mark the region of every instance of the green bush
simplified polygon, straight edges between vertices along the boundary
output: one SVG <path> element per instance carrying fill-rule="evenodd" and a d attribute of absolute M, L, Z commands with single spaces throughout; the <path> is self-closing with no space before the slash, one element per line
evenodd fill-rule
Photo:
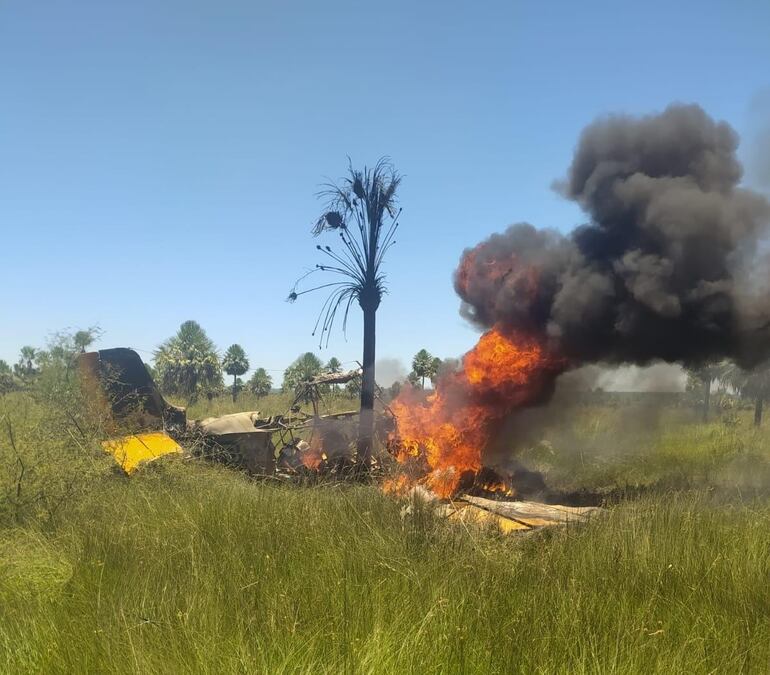
<path fill-rule="evenodd" d="M 98 445 L 105 434 L 101 418 L 80 390 L 78 378 L 67 364 L 59 363 L 43 369 L 33 386 L 23 392 L 12 392 L 0 397 L 0 524 L 12 522 L 18 524 L 33 521 L 46 522 L 56 518 L 63 508 L 77 501 L 93 481 L 112 467 Z"/>

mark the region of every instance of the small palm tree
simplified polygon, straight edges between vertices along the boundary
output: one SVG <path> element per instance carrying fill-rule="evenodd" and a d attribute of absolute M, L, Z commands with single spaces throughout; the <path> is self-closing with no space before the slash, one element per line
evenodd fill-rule
<path fill-rule="evenodd" d="M 357 302 L 362 309 L 364 322 L 363 337 L 363 356 L 358 447 L 359 465 L 368 469 L 371 463 L 374 416 L 376 323 L 376 313 L 385 290 L 385 276 L 382 270 L 384 255 L 393 244 L 401 210 L 396 207 L 396 193 L 402 179 L 387 158 L 381 158 L 373 168 L 355 169 L 349 164 L 348 175 L 337 183 L 326 184 L 320 196 L 326 199 L 326 207 L 313 228 L 315 236 L 331 232 L 339 234 L 341 246 L 335 248 L 318 245 L 317 249 L 330 261 L 319 265 L 299 280 L 287 299 L 293 301 L 303 294 L 322 289 L 330 289 L 315 326 L 314 334 L 320 329 L 320 343 L 327 342 L 338 311 L 343 308 L 343 331 L 346 326 L 348 313 L 353 302 Z M 329 272 L 338 276 L 339 280 L 321 284 L 306 290 L 299 290 L 298 285 L 309 275 L 317 271 Z"/>
<path fill-rule="evenodd" d="M 15 372 L 18 377 L 23 378 L 30 378 L 37 374 L 38 370 L 35 365 L 39 358 L 41 353 L 34 347 L 28 345 L 22 347 L 20 351 L 20 358 L 18 363 L 15 367 Z"/>
<path fill-rule="evenodd" d="M 342 368 L 342 363 L 335 357 L 331 357 L 327 363 L 325 367 L 326 372 L 332 374 L 336 374 L 341 372 Z M 332 384 L 332 391 L 336 394 L 338 390 L 338 384 Z"/>
<path fill-rule="evenodd" d="M 76 350 L 82 353 L 99 338 L 102 332 L 98 327 L 92 327 L 84 330 L 79 330 L 74 334 L 72 339 Z"/>
<path fill-rule="evenodd" d="M 421 349 L 414 357 L 412 363 L 412 369 L 416 377 L 420 379 L 422 389 L 424 389 L 425 377 L 430 378 L 435 374 L 433 369 L 435 360 L 433 356 L 425 349 Z"/>
<path fill-rule="evenodd" d="M 272 386 L 272 378 L 266 371 L 264 368 L 257 368 L 249 381 L 248 385 L 251 392 L 258 398 L 264 397 L 270 393 Z"/>
<path fill-rule="evenodd" d="M 243 348 L 238 344 L 233 344 L 227 349 L 223 358 L 222 365 L 223 370 L 229 375 L 233 376 L 232 399 L 234 403 L 237 399 L 238 385 L 238 377 L 248 371 L 249 367 L 249 362 Z"/>

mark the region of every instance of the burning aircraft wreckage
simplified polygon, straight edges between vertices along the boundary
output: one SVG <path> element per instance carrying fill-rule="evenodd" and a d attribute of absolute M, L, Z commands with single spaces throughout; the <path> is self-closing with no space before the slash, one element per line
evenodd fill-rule
<path fill-rule="evenodd" d="M 475 347 L 463 357 L 458 368 L 441 376 L 432 393 L 406 387 L 385 410 L 394 424 L 387 434 L 387 447 L 401 470 L 384 484 L 386 491 L 404 493 L 417 488 L 435 497 L 470 506 L 524 527 L 582 518 L 590 511 L 508 501 L 490 511 L 491 495 L 513 499 L 517 487 L 514 472 L 490 469 L 489 448 L 514 433 L 526 410 L 549 403 L 560 375 L 586 364 L 648 364 L 657 360 L 695 366 L 726 357 L 748 368 L 770 357 L 770 267 L 760 244 L 768 232 L 770 205 L 762 195 L 740 186 L 743 171 L 736 155 L 738 136 L 728 124 L 714 121 L 697 105 L 672 105 L 660 114 L 643 117 L 611 116 L 600 119 L 583 130 L 566 177 L 556 188 L 585 211 L 588 221 L 565 235 L 553 229 L 539 229 L 528 223 L 517 223 L 464 252 L 453 280 L 464 317 L 484 331 Z M 333 450 L 316 434 L 303 458 L 311 466 Z M 203 421 L 199 427 L 213 429 L 213 421 Z M 254 420 L 252 429 L 270 429 Z"/>

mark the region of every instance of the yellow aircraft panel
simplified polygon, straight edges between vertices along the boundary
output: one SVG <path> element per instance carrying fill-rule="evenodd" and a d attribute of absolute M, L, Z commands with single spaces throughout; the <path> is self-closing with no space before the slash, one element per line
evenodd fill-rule
<path fill-rule="evenodd" d="M 171 453 L 182 453 L 182 448 L 169 436 L 162 432 L 153 432 L 126 436 L 122 438 L 103 442 L 102 446 L 106 452 L 110 453 L 125 472 L 129 475 L 135 471 L 142 462 L 148 462 Z"/>

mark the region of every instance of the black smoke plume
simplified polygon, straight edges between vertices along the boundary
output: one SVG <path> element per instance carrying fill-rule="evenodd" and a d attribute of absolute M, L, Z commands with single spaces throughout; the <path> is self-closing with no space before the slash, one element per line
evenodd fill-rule
<path fill-rule="evenodd" d="M 660 114 L 644 117 L 612 116 L 595 121 L 583 131 L 566 178 L 558 188 L 585 211 L 589 220 L 566 236 L 521 222 L 465 251 L 455 277 L 455 287 L 462 300 L 462 314 L 482 327 L 498 326 L 542 337 L 575 364 L 599 361 L 645 363 L 658 359 L 694 364 L 727 356 L 748 367 L 770 356 L 770 276 L 767 265 L 755 265 L 770 219 L 770 204 L 763 196 L 739 186 L 743 170 L 735 155 L 739 137 L 727 123 L 714 121 L 698 105 L 672 105 Z"/>

